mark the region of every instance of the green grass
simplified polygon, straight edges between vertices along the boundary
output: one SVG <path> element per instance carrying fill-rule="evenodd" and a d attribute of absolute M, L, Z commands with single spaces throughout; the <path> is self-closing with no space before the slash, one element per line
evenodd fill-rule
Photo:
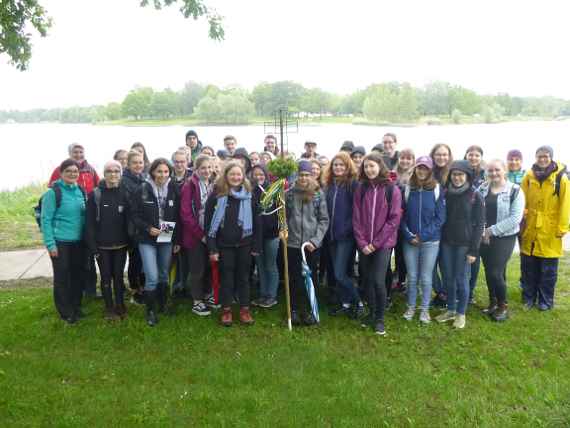
<path fill-rule="evenodd" d="M 144 325 L 142 308 L 130 306 L 128 320 L 114 324 L 103 321 L 101 302 L 90 302 L 86 308 L 88 317 L 75 326 L 67 326 L 55 316 L 48 280 L 35 280 L 0 283 L 0 420 L 3 426 L 96 426 L 347 427 L 495 427 L 568 427 L 570 419 L 570 343 L 568 331 L 570 320 L 570 258 L 561 261 L 556 310 L 547 313 L 522 311 L 516 285 L 518 258 L 514 257 L 509 270 L 510 283 L 511 319 L 503 324 L 492 323 L 475 309 L 469 311 L 465 331 L 454 331 L 447 325 L 420 326 L 417 321 L 409 323 L 400 318 L 405 307 L 401 295 L 387 318 L 387 336 L 382 339 L 348 319 L 332 319 L 323 314 L 320 328 L 299 328 L 290 333 L 281 325 L 280 310 L 256 313 L 256 326 L 221 328 L 213 318 L 199 319 L 191 314 L 189 306 L 179 307 L 175 316 L 162 318 L 154 330 Z M 486 302 L 483 283 L 478 286 L 477 301 Z"/>
<path fill-rule="evenodd" d="M 38 247 L 42 246 L 42 237 L 33 215 L 33 208 L 37 203 L 40 197 L 46 189 L 45 185 L 36 185 L 27 186 L 14 191 L 4 191 L 0 192 L 0 251 Z"/>

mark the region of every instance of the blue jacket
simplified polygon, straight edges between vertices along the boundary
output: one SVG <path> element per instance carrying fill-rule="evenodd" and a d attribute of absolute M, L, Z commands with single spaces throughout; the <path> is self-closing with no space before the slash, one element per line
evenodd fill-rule
<path fill-rule="evenodd" d="M 518 234 L 523 216 L 525 205 L 525 197 L 524 193 L 518 185 L 507 181 L 503 190 L 498 194 L 497 201 L 497 223 L 490 228 L 492 236 L 503 237 Z M 484 200 L 487 196 L 489 191 L 489 183 L 484 183 L 478 190 Z"/>
<path fill-rule="evenodd" d="M 325 192 L 326 196 L 327 207 L 329 214 L 329 227 L 327 232 L 327 236 L 330 242 L 345 240 L 354 239 L 352 223 L 353 201 L 353 194 L 358 183 L 354 182 L 347 186 L 343 185 L 339 186 L 335 184 L 326 188 Z"/>
<path fill-rule="evenodd" d="M 51 188 L 47 190 L 42 199 L 41 219 L 43 238 L 44 244 L 49 251 L 56 249 L 56 241 L 71 242 L 77 242 L 82 240 L 84 230 L 86 203 L 84 194 L 77 184 L 72 185 L 66 184 L 60 179 L 56 180 L 51 187 L 59 186 L 61 190 L 61 203 L 58 209 L 56 206 L 56 198 L 55 193 Z"/>
<path fill-rule="evenodd" d="M 443 189 L 439 188 L 439 194 L 436 202 L 436 193 L 434 190 L 412 189 L 407 186 L 408 190 L 404 190 L 404 195 L 409 192 L 408 198 L 402 197 L 404 212 L 400 226 L 400 229 L 403 234 L 404 239 L 411 241 L 417 234 L 421 242 L 440 241 L 442 228 L 446 220 L 446 216 L 445 195 L 443 195 Z"/>

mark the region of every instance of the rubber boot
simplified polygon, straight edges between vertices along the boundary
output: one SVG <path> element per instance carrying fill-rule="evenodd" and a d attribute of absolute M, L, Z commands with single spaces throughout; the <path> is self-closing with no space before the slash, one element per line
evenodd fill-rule
<path fill-rule="evenodd" d="M 153 327 L 158 323 L 158 318 L 156 314 L 156 290 L 151 291 L 145 291 L 146 315 L 146 319 L 148 326 Z"/>
<path fill-rule="evenodd" d="M 493 313 L 492 317 L 495 321 L 499 322 L 503 322 L 507 320 L 508 318 L 508 312 L 507 307 L 508 307 L 506 303 L 501 303 L 503 304 L 499 304 L 497 310 Z"/>

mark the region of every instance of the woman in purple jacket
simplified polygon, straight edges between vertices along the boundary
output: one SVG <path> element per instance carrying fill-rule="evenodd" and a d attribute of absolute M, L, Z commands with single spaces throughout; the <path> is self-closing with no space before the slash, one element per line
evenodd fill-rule
<path fill-rule="evenodd" d="M 205 302 L 206 290 L 209 286 L 208 275 L 208 253 L 204 231 L 204 221 L 205 203 L 212 190 L 210 180 L 212 173 L 213 165 L 210 157 L 206 155 L 199 155 L 194 161 L 194 172 L 192 176 L 184 185 L 181 192 L 181 203 L 180 214 L 182 226 L 182 245 L 185 251 L 189 268 L 189 277 L 193 302 L 192 313 L 201 316 L 210 316 L 210 310 L 206 302 L 211 306 L 215 303 L 212 301 Z"/>
<path fill-rule="evenodd" d="M 389 172 L 384 163 L 380 154 L 373 152 L 364 158 L 360 171 L 359 179 L 361 183 L 355 192 L 353 207 L 353 225 L 356 242 L 359 253 L 359 259 L 364 277 L 365 290 L 367 291 L 370 313 L 369 322 L 362 325 L 373 324 L 375 333 L 385 335 L 384 320 L 384 314 L 386 299 L 385 278 L 391 252 L 396 243 L 398 229 L 402 213 L 401 208 L 401 194 L 399 189 L 392 183 L 389 177 Z"/>

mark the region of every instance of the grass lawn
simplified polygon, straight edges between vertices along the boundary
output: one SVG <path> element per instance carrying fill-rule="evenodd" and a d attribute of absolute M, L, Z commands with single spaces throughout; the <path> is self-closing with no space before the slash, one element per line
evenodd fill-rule
<path fill-rule="evenodd" d="M 347 427 L 570 427 L 570 297 L 570 256 L 561 261 L 556 308 L 552 312 L 522 311 L 517 284 L 518 256 L 509 266 L 511 319 L 502 325 L 489 321 L 475 307 L 469 310 L 466 330 L 454 332 L 449 325 L 420 326 L 416 320 L 409 323 L 401 318 L 404 308 L 402 295 L 386 318 L 387 337 L 378 337 L 352 320 L 323 317 L 319 328 L 301 328 L 290 333 L 281 325 L 280 310 L 256 312 L 256 326 L 221 328 L 213 318 L 201 319 L 191 314 L 189 304 L 178 308 L 175 317 L 162 317 L 156 329 L 145 327 L 142 307 L 129 307 L 129 319 L 114 324 L 103 321 L 101 301 L 90 302 L 86 308 L 88 317 L 72 327 L 56 319 L 48 279 L 0 283 L 0 419 L 2 426 L 96 426 Z M 486 304 L 486 288 L 481 280 L 476 300 Z"/>
<path fill-rule="evenodd" d="M 0 192 L 0 251 L 17 249 L 42 247 L 42 237 L 33 215 L 33 207 L 36 206 L 39 199 L 46 189 L 46 185 L 29 185 L 12 192 L 10 191 L 4 191 Z"/>

